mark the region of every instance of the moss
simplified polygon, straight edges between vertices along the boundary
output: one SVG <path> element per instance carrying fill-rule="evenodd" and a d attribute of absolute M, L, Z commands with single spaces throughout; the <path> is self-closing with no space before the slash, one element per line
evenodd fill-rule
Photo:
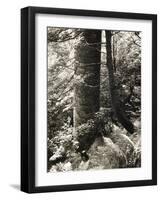
<path fill-rule="evenodd" d="M 119 149 L 117 145 L 114 144 L 110 138 L 102 137 L 104 138 L 101 137 L 97 138 L 91 147 L 88 151 L 89 159 L 87 162 L 82 162 L 79 168 L 82 170 L 86 169 L 90 170 L 105 169 L 111 169 L 116 168 L 125 167 L 127 163 L 126 158 L 123 152 Z"/>

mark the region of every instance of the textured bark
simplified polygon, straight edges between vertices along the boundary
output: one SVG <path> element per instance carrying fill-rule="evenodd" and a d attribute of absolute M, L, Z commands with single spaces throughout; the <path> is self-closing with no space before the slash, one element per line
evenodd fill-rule
<path fill-rule="evenodd" d="M 75 123 L 75 127 L 77 127 L 82 124 L 87 122 L 87 120 L 91 119 L 93 116 L 95 112 L 99 111 L 99 107 L 100 79 L 100 66 L 101 36 L 101 31 L 97 30 L 82 30 L 81 33 L 82 38 L 81 39 L 77 45 L 75 51 L 75 60 L 76 58 L 75 70 L 75 115 L 74 113 L 75 119 L 74 118 Z"/>
<path fill-rule="evenodd" d="M 115 85 L 114 70 L 113 68 L 111 50 L 111 31 L 105 31 L 106 33 L 106 45 L 107 61 L 107 65 L 106 63 L 108 70 L 109 78 L 109 82 L 111 97 L 112 106 L 116 116 L 118 119 L 118 120 L 122 125 L 128 132 L 133 133 L 134 131 L 134 127 L 130 120 L 126 117 L 125 113 L 122 108 L 122 104 L 120 100 L 119 99 Z"/>
<path fill-rule="evenodd" d="M 114 38 L 114 35 L 113 38 L 113 46 L 112 44 L 113 48 L 113 67 L 115 73 L 116 71 L 116 54 L 115 49 L 117 46 L 117 44 Z"/>

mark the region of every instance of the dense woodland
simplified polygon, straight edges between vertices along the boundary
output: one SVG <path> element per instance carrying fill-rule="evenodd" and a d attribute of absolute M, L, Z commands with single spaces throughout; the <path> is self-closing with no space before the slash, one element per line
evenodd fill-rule
<path fill-rule="evenodd" d="M 47 164 L 49 172 L 104 169 L 141 167 L 141 70 L 141 33 L 137 32 L 81 29 L 61 28 L 48 27 L 47 35 L 48 41 L 48 95 L 47 108 L 48 135 Z"/>

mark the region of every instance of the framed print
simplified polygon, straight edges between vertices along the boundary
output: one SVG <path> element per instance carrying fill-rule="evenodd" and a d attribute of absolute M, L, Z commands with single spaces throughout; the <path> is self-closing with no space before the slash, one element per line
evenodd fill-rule
<path fill-rule="evenodd" d="M 99 11 L 35 7 L 21 8 L 21 190 L 29 193 L 108 188 L 153 185 L 157 185 L 157 16 L 153 14 L 145 14 Z"/>

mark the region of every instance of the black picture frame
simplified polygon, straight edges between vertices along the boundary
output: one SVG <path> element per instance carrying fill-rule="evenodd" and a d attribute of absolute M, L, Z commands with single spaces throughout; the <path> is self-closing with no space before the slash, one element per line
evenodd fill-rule
<path fill-rule="evenodd" d="M 28 193 L 47 192 L 64 191 L 73 190 L 96 189 L 110 188 L 123 187 L 140 186 L 155 185 L 157 184 L 157 15 L 151 14 L 128 13 L 118 12 L 97 11 L 93 10 L 86 10 L 64 9 L 56 8 L 34 7 L 27 7 L 21 9 L 21 190 Z M 132 19 L 145 20 L 152 20 L 152 179 L 148 180 L 127 181 L 115 182 L 109 182 L 82 184 L 69 185 L 49 186 L 43 186 L 39 187 L 35 186 L 35 119 L 35 94 L 36 90 L 35 85 L 35 76 L 36 74 L 35 67 L 35 17 L 36 14 L 57 14 L 61 15 L 84 16 L 98 17 L 113 18 Z"/>

